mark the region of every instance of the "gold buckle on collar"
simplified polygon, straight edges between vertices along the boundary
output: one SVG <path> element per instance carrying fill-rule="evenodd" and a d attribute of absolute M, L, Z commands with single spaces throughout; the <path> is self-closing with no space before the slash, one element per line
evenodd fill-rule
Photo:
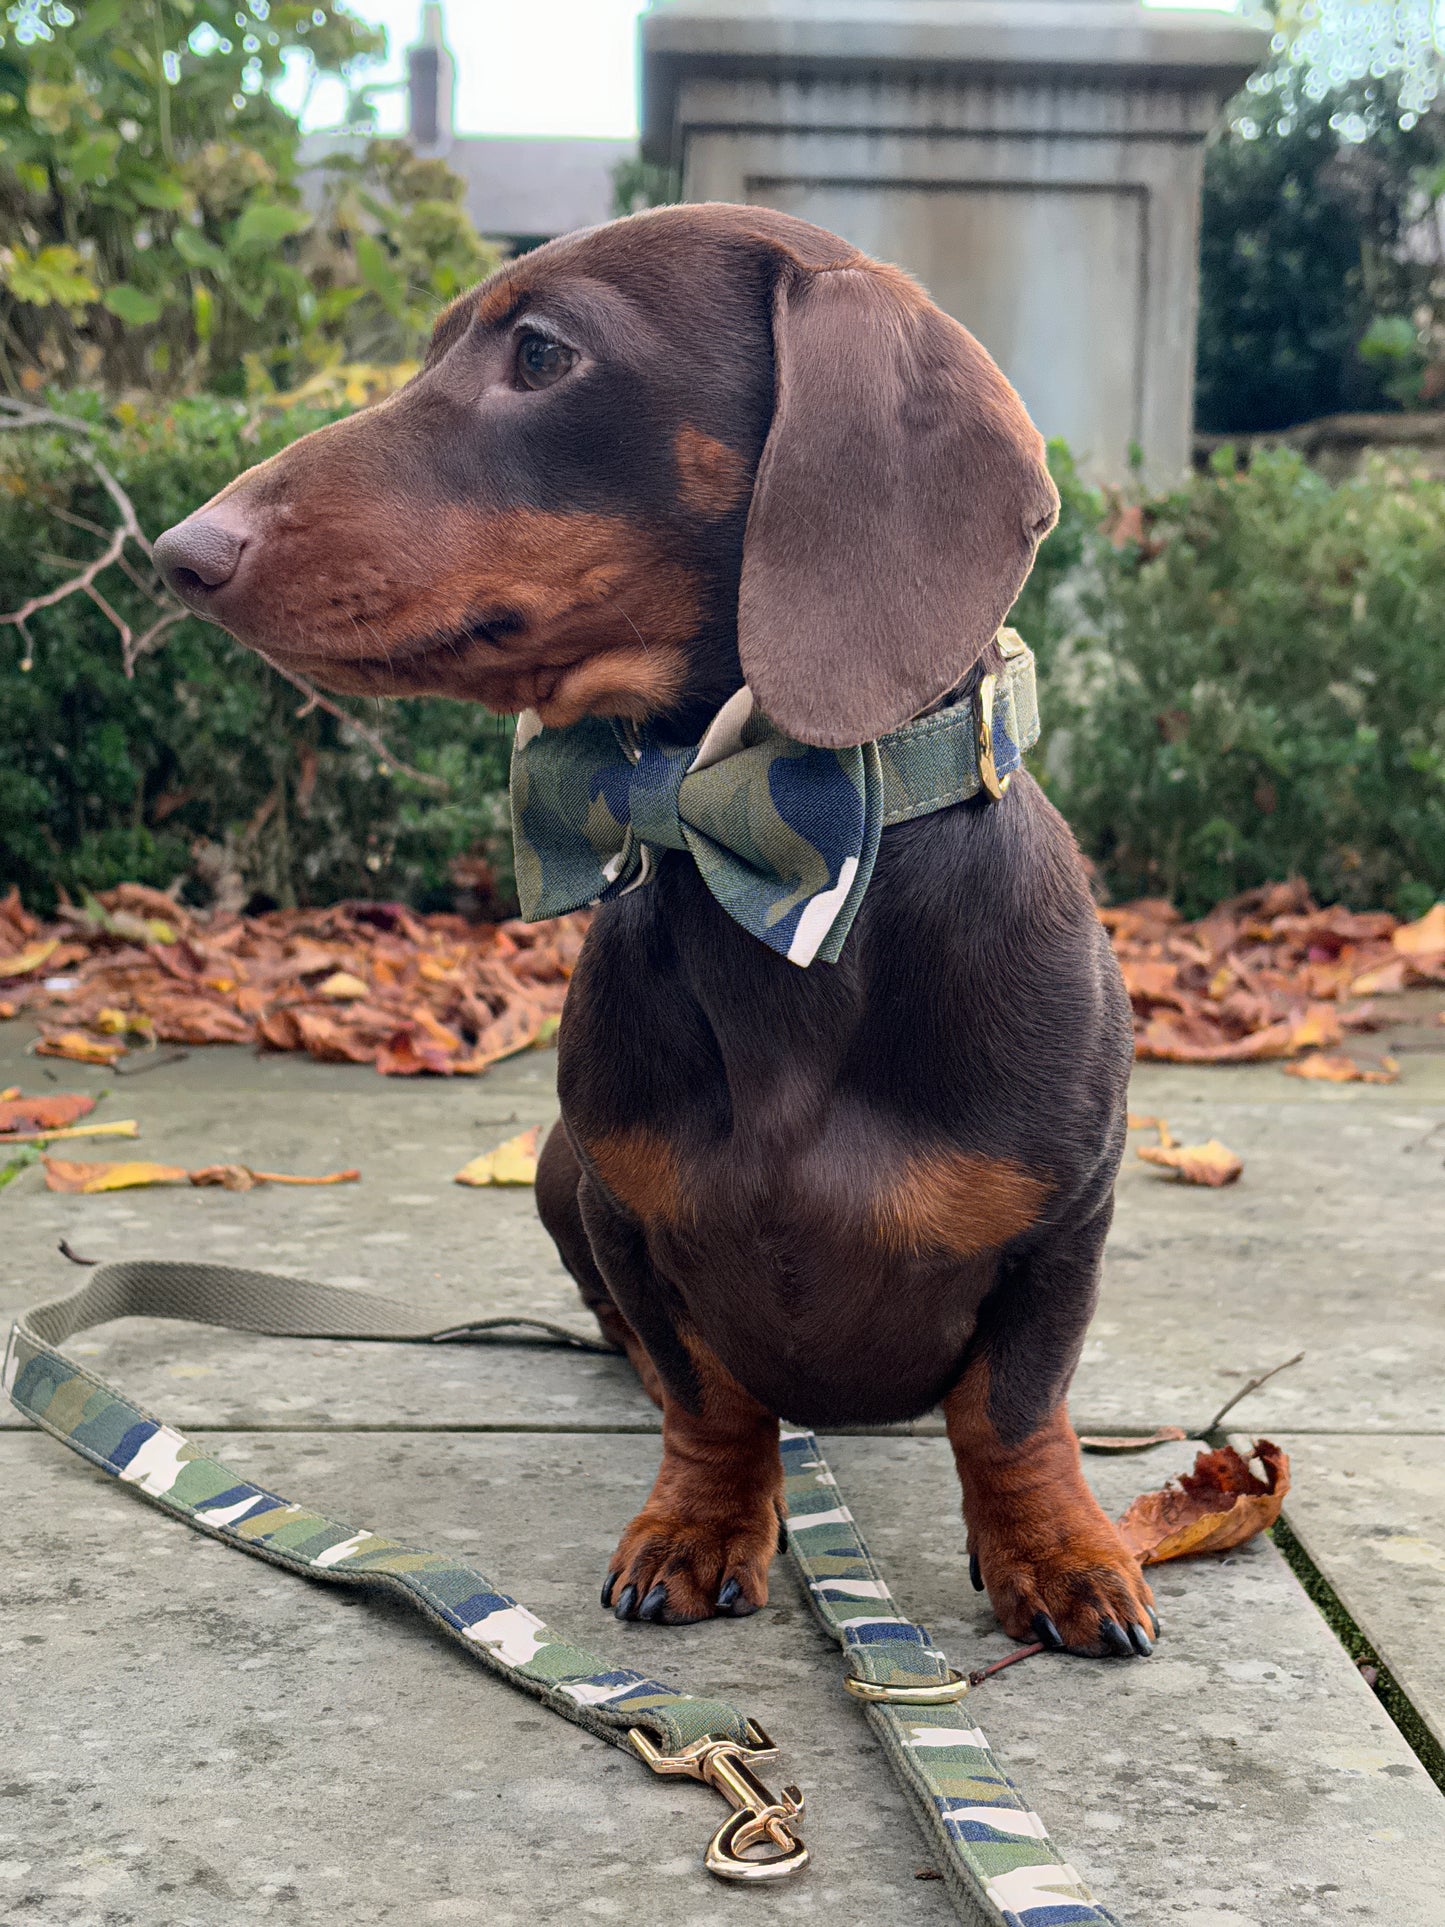
<path fill-rule="evenodd" d="M 989 672 L 980 682 L 976 696 L 976 738 L 979 773 L 982 788 L 993 801 L 1000 800 L 1008 789 L 1012 773 L 1000 777 L 995 760 L 993 725 L 993 715 L 998 675 Z"/>
<path fill-rule="evenodd" d="M 660 1754 L 643 1728 L 630 1729 L 628 1739 L 643 1761 L 658 1775 L 679 1775 L 700 1780 L 718 1790 L 734 1809 L 713 1835 L 705 1854 L 706 1870 L 729 1881 L 750 1882 L 779 1879 L 800 1871 L 809 1862 L 810 1852 L 791 1825 L 805 1810 L 800 1789 L 787 1785 L 776 1798 L 751 1768 L 754 1761 L 776 1757 L 777 1749 L 756 1722 L 749 1721 L 747 1745 L 732 1740 L 704 1738 L 672 1756 Z M 758 1859 L 747 1856 L 759 1848 L 764 1850 Z"/>

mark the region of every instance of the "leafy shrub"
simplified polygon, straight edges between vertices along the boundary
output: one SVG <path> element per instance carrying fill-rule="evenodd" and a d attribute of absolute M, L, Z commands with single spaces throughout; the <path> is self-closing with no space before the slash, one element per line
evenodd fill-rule
<path fill-rule="evenodd" d="M 312 370 L 339 362 L 392 360 L 417 353 L 438 305 L 491 271 L 500 257 L 476 236 L 461 205 L 464 183 L 440 162 L 417 160 L 402 142 L 359 141 L 312 176 L 303 201 L 299 127 L 269 92 L 288 62 L 308 62 L 312 74 L 350 77 L 383 37 L 336 6 L 275 0 L 147 0 L 140 31 L 133 0 L 30 0 L 0 13 L 0 378 L 13 394 L 54 380 L 178 392 L 203 387 L 230 394 L 297 386 Z"/>
<path fill-rule="evenodd" d="M 1375 466 L 1334 489 L 1290 450 L 1261 453 L 1243 474 L 1225 454 L 1213 471 L 1156 500 L 1115 505 L 1103 527 L 1090 526 L 1087 496 L 1075 495 L 1063 528 L 1078 551 L 1070 570 L 1041 585 L 1046 783 L 1116 896 L 1167 894 L 1189 913 L 1272 878 L 1303 874 L 1319 898 L 1419 914 L 1439 893 L 1445 874 L 1445 487 Z"/>
<path fill-rule="evenodd" d="M 1401 80 L 1383 73 L 1333 86 L 1292 52 L 1286 52 L 1235 101 L 1228 124 L 1206 152 L 1201 232 L 1201 286 L 1196 393 L 1197 424 L 1205 431 L 1233 434 L 1272 430 L 1344 410 L 1438 403 L 1445 395 L 1445 282 L 1432 206 L 1445 189 L 1445 109 L 1402 110 Z"/>
<path fill-rule="evenodd" d="M 1269 879 L 1302 873 L 1322 898 L 1418 913 L 1445 878 L 1445 487 L 1376 468 L 1333 489 L 1289 451 L 1263 454 L 1238 475 L 1229 461 L 1160 498 L 1126 500 L 1087 489 L 1060 444 L 1050 450 L 1064 510 L 1012 617 L 1039 655 L 1047 739 L 1033 762 L 1116 896 L 1166 892 L 1190 912 Z M 32 617 L 33 668 L 14 627 L 0 628 L 0 885 L 16 881 L 35 903 L 128 879 L 166 886 L 181 875 L 197 901 L 223 876 L 289 905 L 352 895 L 402 896 L 438 908 L 492 865 L 503 904 L 511 885 L 504 795 L 510 730 L 476 706 L 434 700 L 350 706 L 403 760 L 449 783 L 445 798 L 417 786 L 332 715 L 303 707 L 297 692 L 214 628 L 187 618 L 125 678 L 112 624 L 81 594 Z M 140 411 L 73 394 L 57 405 L 96 424 L 98 447 L 153 535 L 250 464 L 347 406 L 343 383 L 323 409 L 252 407 L 208 397 Z M 13 610 L 97 552 L 114 511 L 71 437 L 0 434 L 0 611 Z M 139 629 L 155 611 L 115 567 L 96 586 Z"/>
<path fill-rule="evenodd" d="M 511 871 L 504 802 L 510 730 L 475 706 L 427 700 L 352 708 L 400 758 L 449 785 L 441 798 L 388 766 L 381 755 L 323 709 L 299 715 L 304 699 L 261 662 L 212 626 L 190 618 L 173 628 L 127 679 L 113 625 L 85 595 L 76 593 L 30 620 L 33 657 L 15 627 L 0 628 L 0 880 L 44 908 L 61 886 L 73 893 L 131 879 L 165 887 L 184 875 L 197 901 L 223 879 L 289 904 L 355 896 L 405 897 L 433 906 L 449 901 L 453 866 L 467 856 L 495 861 L 505 896 Z M 142 527 L 154 537 L 250 464 L 343 410 L 252 410 L 212 397 L 108 412 L 96 396 L 62 397 L 64 411 L 95 423 L 97 452 L 135 504 Z M 60 582 L 104 546 L 97 533 L 114 525 L 115 511 L 70 436 L 26 431 L 0 435 L 0 611 Z M 96 583 L 109 602 L 140 631 L 156 616 L 154 606 L 116 567 Z"/>

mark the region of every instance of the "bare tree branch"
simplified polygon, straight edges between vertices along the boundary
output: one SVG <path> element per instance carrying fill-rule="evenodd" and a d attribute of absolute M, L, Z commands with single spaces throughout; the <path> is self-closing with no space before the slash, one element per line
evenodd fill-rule
<path fill-rule="evenodd" d="M 418 770 L 395 755 L 380 734 L 339 704 L 331 700 L 306 680 L 265 657 L 269 667 L 293 686 L 308 699 L 300 715 L 318 707 L 344 724 L 369 745 L 387 765 L 435 793 L 444 794 L 449 792 L 450 786 L 444 779 Z"/>
<path fill-rule="evenodd" d="M 194 613 L 144 582 L 124 555 L 127 542 L 134 542 L 153 569 L 152 544 L 142 529 L 130 497 L 87 443 L 78 450 L 106 491 L 120 516 L 120 525 L 111 531 L 105 549 L 73 576 L 49 592 L 29 598 L 18 610 L 0 614 L 0 626 L 15 626 L 25 643 L 24 670 L 33 666 L 33 645 L 28 623 L 35 614 L 80 592 L 88 596 L 115 626 L 121 642 L 123 668 L 127 678 L 133 677 L 137 660 L 158 645 L 168 630 Z M 307 697 L 301 715 L 320 707 L 366 743 L 386 766 L 439 795 L 449 793 L 450 785 L 442 778 L 420 771 L 396 755 L 378 732 L 302 678 L 263 656 L 269 668 Z M 139 637 L 95 585 L 96 576 L 117 563 L 161 614 Z M 96 431 L 89 423 L 0 394 L 0 430 L 54 428 L 90 439 Z M 108 533 L 102 526 L 63 510 L 55 511 L 62 520 L 100 536 Z"/>

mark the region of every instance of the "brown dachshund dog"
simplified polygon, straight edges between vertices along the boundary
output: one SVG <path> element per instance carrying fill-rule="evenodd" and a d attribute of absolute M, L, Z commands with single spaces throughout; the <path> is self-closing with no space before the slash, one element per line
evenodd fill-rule
<path fill-rule="evenodd" d="M 1009 1633 L 1092 1655 L 1148 1653 L 1153 1595 L 1085 1483 L 1064 1400 L 1094 1305 L 1123 1137 L 1131 1039 L 1128 1003 L 1067 828 L 1023 774 L 997 803 L 982 796 L 886 829 L 870 886 L 839 961 L 799 969 L 725 915 L 684 852 L 662 852 L 651 882 L 599 910 L 572 983 L 559 1045 L 562 1117 L 540 1160 L 538 1208 L 584 1298 L 663 1410 L 662 1469 L 613 1556 L 602 1597 L 621 1616 L 678 1623 L 762 1606 L 782 1508 L 778 1415 L 816 1427 L 908 1421 L 941 1403 L 957 1462 L 973 1573 Z M 662 209 L 557 241 L 515 261 L 440 315 L 423 371 L 397 394 L 253 467 L 156 544 L 156 562 L 179 596 L 268 658 L 339 692 L 462 697 L 562 727 L 588 714 L 663 722 L 671 741 L 690 744 L 745 680 L 775 726 L 807 745 L 851 746 L 880 736 L 976 679 L 1058 508 L 1038 433 L 989 355 L 909 279 L 823 231 L 764 209 L 705 205 Z"/>

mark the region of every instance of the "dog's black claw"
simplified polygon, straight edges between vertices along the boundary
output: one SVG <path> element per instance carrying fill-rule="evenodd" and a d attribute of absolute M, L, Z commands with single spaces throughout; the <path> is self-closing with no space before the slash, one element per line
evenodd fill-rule
<path fill-rule="evenodd" d="M 620 1620 L 625 1620 L 632 1616 L 637 1599 L 637 1591 L 634 1585 L 628 1584 L 618 1598 L 615 1607 L 615 1616 Z"/>
<path fill-rule="evenodd" d="M 1041 1611 L 1035 1615 L 1032 1623 L 1033 1629 L 1038 1639 L 1050 1650 L 1059 1651 L 1064 1649 L 1064 1640 L 1052 1618 L 1046 1613 Z"/>
<path fill-rule="evenodd" d="M 1134 1649 L 1122 1628 L 1113 1619 L 1107 1618 L 1100 1621 L 1099 1638 L 1107 1653 L 1126 1658 L 1134 1656 Z"/>
<path fill-rule="evenodd" d="M 979 1558 L 976 1552 L 970 1551 L 969 1556 L 969 1575 L 974 1591 L 984 1591 L 984 1583 Z"/>
<path fill-rule="evenodd" d="M 1149 1619 L 1153 1637 L 1157 1640 L 1160 1635 L 1160 1624 L 1156 1611 L 1151 1607 L 1145 1607 Z"/>
<path fill-rule="evenodd" d="M 724 1582 L 717 1597 L 717 1607 L 720 1612 L 727 1612 L 731 1610 L 741 1594 L 740 1582 L 734 1577 L 730 1577 Z"/>
<path fill-rule="evenodd" d="M 601 1592 L 600 1603 L 604 1609 L 610 1608 L 612 1604 L 614 1591 L 618 1575 L 614 1572 L 609 1572 L 604 1581 Z"/>
<path fill-rule="evenodd" d="M 1153 1651 L 1153 1646 L 1142 1625 L 1133 1622 L 1127 1629 L 1128 1637 L 1136 1653 L 1142 1657 L 1149 1657 Z"/>
<path fill-rule="evenodd" d="M 650 1589 L 638 1609 L 637 1616 L 639 1620 L 655 1623 L 660 1622 L 667 1603 L 667 1596 L 665 1584 L 659 1582 Z"/>

